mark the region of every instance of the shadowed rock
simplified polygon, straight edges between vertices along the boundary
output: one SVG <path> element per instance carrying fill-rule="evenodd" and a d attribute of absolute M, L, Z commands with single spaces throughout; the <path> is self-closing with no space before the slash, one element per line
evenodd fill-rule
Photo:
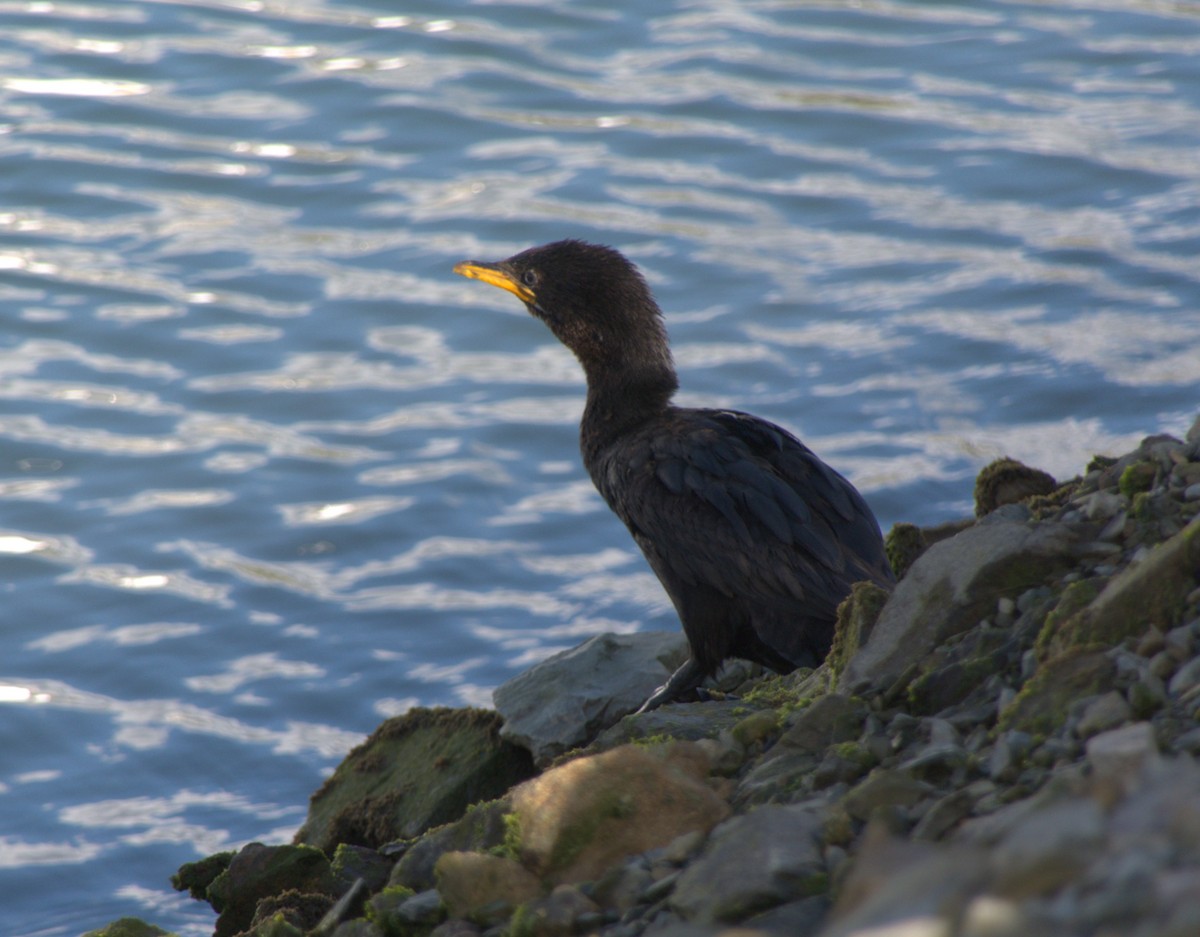
<path fill-rule="evenodd" d="M 847 663 L 837 684 L 840 692 L 850 692 L 863 683 L 885 688 L 912 665 L 922 662 L 944 640 L 974 626 L 984 614 L 993 609 L 998 598 L 1041 583 L 1073 562 L 1074 535 L 1063 525 L 1031 525 L 1001 519 L 993 523 L 981 523 L 931 547 L 915 563 L 898 584 L 871 631 L 869 639 Z"/>
<path fill-rule="evenodd" d="M 552 656 L 499 687 L 493 696 L 496 708 L 504 720 L 501 737 L 532 752 L 536 765 L 542 768 L 560 754 L 587 743 L 599 733 L 638 708 L 653 691 L 666 682 L 675 668 L 687 657 L 687 644 L 682 632 L 646 632 L 628 635 L 602 634 L 576 647 Z"/>

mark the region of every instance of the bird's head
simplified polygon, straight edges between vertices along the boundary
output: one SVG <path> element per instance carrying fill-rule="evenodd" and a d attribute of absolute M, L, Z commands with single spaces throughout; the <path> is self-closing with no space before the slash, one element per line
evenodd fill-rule
<path fill-rule="evenodd" d="M 524 302 L 530 313 L 545 322 L 560 341 L 573 351 L 591 377 L 594 368 L 612 369 L 639 364 L 671 365 L 661 314 L 642 275 L 633 264 L 614 248 L 573 240 L 564 240 L 526 250 L 494 264 L 467 260 L 454 268 L 455 272 L 493 285 L 512 293 Z"/>

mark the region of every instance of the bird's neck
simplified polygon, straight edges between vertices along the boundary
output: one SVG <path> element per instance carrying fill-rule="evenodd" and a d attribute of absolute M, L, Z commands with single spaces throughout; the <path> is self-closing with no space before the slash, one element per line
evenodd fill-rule
<path fill-rule="evenodd" d="M 589 374 L 587 399 L 581 423 L 581 442 L 585 463 L 617 439 L 667 410 L 678 383 L 673 369 L 656 369 L 648 371 L 631 371 L 623 373 Z"/>

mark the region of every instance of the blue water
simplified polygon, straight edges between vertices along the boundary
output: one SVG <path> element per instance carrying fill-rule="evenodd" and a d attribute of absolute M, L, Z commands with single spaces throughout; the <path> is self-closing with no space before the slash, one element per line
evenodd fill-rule
<path fill-rule="evenodd" d="M 538 659 L 600 631 L 677 626 L 659 587 L 580 469 L 575 435 L 584 384 L 573 359 L 508 295 L 450 274 L 461 258 L 498 259 L 528 245 L 572 235 L 618 245 L 644 268 L 667 314 L 687 404 L 743 407 L 789 426 L 861 487 L 882 521 L 937 522 L 969 512 L 974 471 L 1004 453 L 1069 477 L 1095 452 L 1120 453 L 1149 430 L 1185 431 L 1200 403 L 1200 2 L 710 2 L 570 4 L 208 0 L 0 2 L 0 416 L 0 933 L 70 936 L 131 913 L 192 936 L 211 932 L 212 913 L 167 885 L 179 863 L 252 840 L 285 841 L 303 819 L 307 798 L 344 752 L 384 718 L 416 705 L 488 705 L 491 688 Z"/>

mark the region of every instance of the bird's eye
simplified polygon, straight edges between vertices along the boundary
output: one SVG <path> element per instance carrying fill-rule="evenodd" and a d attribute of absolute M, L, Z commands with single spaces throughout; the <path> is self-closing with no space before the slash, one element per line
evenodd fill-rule
<path fill-rule="evenodd" d="M 529 268 L 528 270 L 524 271 L 521 278 L 524 285 L 531 288 L 537 285 L 539 278 L 537 272 Z"/>

